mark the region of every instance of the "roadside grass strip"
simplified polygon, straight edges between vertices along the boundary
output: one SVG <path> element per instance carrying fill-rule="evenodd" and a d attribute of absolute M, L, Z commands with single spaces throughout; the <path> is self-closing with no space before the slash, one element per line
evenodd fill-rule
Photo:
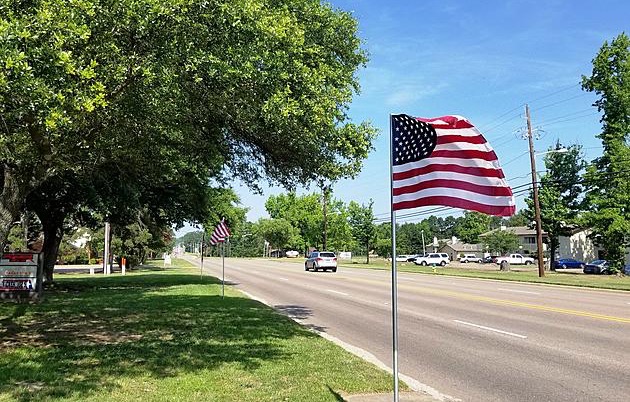
<path fill-rule="evenodd" d="M 200 278 L 197 268 L 182 260 L 174 260 L 173 267 L 146 266 L 122 276 L 58 275 L 55 289 L 48 290 L 44 301 L 36 304 L 0 303 L 0 401 L 331 401 L 337 401 L 347 394 L 392 392 L 392 380 L 390 375 L 297 324 L 288 318 L 228 287 L 225 298 L 221 297 L 221 283 L 214 277 Z"/>
<path fill-rule="evenodd" d="M 447 267 L 418 266 L 412 263 L 405 263 L 397 262 L 397 272 L 420 273 L 425 274 L 453 276 L 486 279 L 559 285 L 605 289 L 630 291 L 630 276 L 602 275 L 589 275 L 558 271 L 546 271 L 543 278 L 538 277 L 538 269 L 532 269 L 528 271 L 519 271 L 523 267 L 513 266 L 514 271 L 501 272 L 496 264 L 487 264 L 490 268 L 477 269 L 466 267 Z M 369 264 L 349 263 L 339 263 L 340 268 L 351 268 L 385 270 L 391 269 L 391 262 L 376 260 Z"/>

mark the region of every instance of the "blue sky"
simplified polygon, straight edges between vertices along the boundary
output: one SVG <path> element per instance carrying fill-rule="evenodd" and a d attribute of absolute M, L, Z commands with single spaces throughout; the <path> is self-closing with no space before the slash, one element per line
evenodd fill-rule
<path fill-rule="evenodd" d="M 458 114 L 466 117 L 481 130 L 496 152 L 511 186 L 515 187 L 531 181 L 527 142 L 516 133 L 526 127 L 524 104 L 530 105 L 533 126 L 540 129 L 540 139 L 535 141 L 536 152 L 543 152 L 558 139 L 565 145 L 581 144 L 588 161 L 601 154 L 601 143 L 595 136 L 600 130 L 600 116 L 592 105 L 596 96 L 580 89 L 581 76 L 591 74 L 591 61 L 605 41 L 609 41 L 622 32 L 630 32 L 630 2 L 626 1 L 422 1 L 332 0 L 333 7 L 352 12 L 359 23 L 359 35 L 371 57 L 367 67 L 358 72 L 362 90 L 350 107 L 349 113 L 354 121 L 370 120 L 381 132 L 360 175 L 355 180 L 343 180 L 333 185 L 334 197 L 347 202 L 354 200 L 364 204 L 374 199 L 374 211 L 378 218 L 388 217 L 390 208 L 389 157 L 389 113 L 403 113 L 425 117 Z M 269 195 L 280 193 L 282 189 L 266 187 L 264 196 L 257 196 L 244 187 L 236 187 L 243 205 L 251 209 L 248 215 L 250 222 L 266 216 L 264 202 Z M 462 210 L 452 209 L 435 215 L 461 215 Z M 537 157 L 538 171 L 545 169 L 541 157 Z M 523 206 L 523 196 L 517 198 L 517 209 Z M 433 209 L 427 206 L 416 211 Z"/>

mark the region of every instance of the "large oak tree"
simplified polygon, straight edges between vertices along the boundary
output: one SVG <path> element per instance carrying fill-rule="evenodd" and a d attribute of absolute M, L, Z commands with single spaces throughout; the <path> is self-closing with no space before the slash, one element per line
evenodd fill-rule
<path fill-rule="evenodd" d="M 356 33 L 356 22 L 349 14 L 313 0 L 267 2 L 262 0 L 222 1 L 181 0 L 93 1 L 5 1 L 0 7 L 0 59 L 5 62 L 0 71 L 0 244 L 18 215 L 27 197 L 50 179 L 75 175 L 88 178 L 105 166 L 132 172 L 124 177 L 138 181 L 140 191 L 156 187 L 142 184 L 149 180 L 164 184 L 166 191 L 171 184 L 158 171 L 164 167 L 173 181 L 177 175 L 194 177 L 193 186 L 212 178 L 219 186 L 238 178 L 256 188 L 261 178 L 289 187 L 323 178 L 332 179 L 356 175 L 369 150 L 376 131 L 367 123 L 353 124 L 347 117 L 347 106 L 358 89 L 356 70 L 367 61 Z"/>

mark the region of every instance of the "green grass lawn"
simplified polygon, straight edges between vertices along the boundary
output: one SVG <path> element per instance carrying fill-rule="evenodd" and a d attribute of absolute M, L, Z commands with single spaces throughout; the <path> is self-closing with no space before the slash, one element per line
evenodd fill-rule
<path fill-rule="evenodd" d="M 447 266 L 443 267 L 419 266 L 412 263 L 403 263 L 399 262 L 396 269 L 400 272 L 411 272 L 436 275 L 445 275 L 480 278 L 489 279 L 563 285 L 598 288 L 630 291 L 630 277 L 626 276 L 606 275 L 587 275 L 562 271 L 546 271 L 544 278 L 539 278 L 537 268 L 519 271 L 524 267 L 512 266 L 512 271 L 505 272 L 499 271 L 497 264 L 488 264 L 483 269 L 473 268 L 477 265 L 470 264 L 460 267 Z M 340 263 L 340 267 L 355 268 L 382 269 L 391 270 L 391 262 L 380 259 L 373 261 L 368 265 L 364 263 Z"/>
<path fill-rule="evenodd" d="M 502 272 L 496 264 L 462 264 L 454 263 L 445 267 L 418 266 L 412 263 L 404 262 L 397 262 L 397 268 L 398 272 L 406 272 L 437 275 L 446 275 L 497 280 L 515 281 L 596 288 L 630 291 L 630 276 L 616 275 L 588 275 L 561 270 L 557 271 L 546 271 L 544 278 L 539 278 L 537 268 L 533 267 L 525 268 L 524 266 L 512 265 L 512 271 Z M 339 261 L 339 269 L 348 268 L 386 270 L 391 270 L 391 262 L 380 258 L 370 260 L 370 264 L 365 264 L 365 258 L 358 257 L 350 261 Z M 304 258 L 280 258 L 271 260 L 283 263 L 299 264 L 303 266 Z"/>
<path fill-rule="evenodd" d="M 165 270 L 148 267 L 123 276 L 56 275 L 56 289 L 47 291 L 45 301 L 35 304 L 0 303 L 0 401 L 339 401 L 344 394 L 391 391 L 391 376 L 275 312 L 270 308 L 227 287 L 225 298 L 221 298 L 221 287 L 215 278 L 200 278 L 198 271 L 185 262 L 175 260 L 176 266 Z"/>

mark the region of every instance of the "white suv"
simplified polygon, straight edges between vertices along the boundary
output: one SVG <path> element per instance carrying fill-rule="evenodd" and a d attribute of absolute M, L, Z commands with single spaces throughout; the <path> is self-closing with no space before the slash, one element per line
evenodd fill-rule
<path fill-rule="evenodd" d="M 480 263 L 482 260 L 482 258 L 478 257 L 474 254 L 464 254 L 463 256 L 459 258 L 459 261 L 463 263 L 473 262 Z"/>
<path fill-rule="evenodd" d="M 451 261 L 446 253 L 430 253 L 425 256 L 419 257 L 414 260 L 414 264 L 426 266 L 427 265 L 439 265 L 444 266 Z"/>
<path fill-rule="evenodd" d="M 318 271 L 321 269 L 326 272 L 329 268 L 333 272 L 337 272 L 337 258 L 334 252 L 321 251 L 313 251 L 309 256 L 305 262 L 305 271 L 313 270 L 314 271 Z"/>

